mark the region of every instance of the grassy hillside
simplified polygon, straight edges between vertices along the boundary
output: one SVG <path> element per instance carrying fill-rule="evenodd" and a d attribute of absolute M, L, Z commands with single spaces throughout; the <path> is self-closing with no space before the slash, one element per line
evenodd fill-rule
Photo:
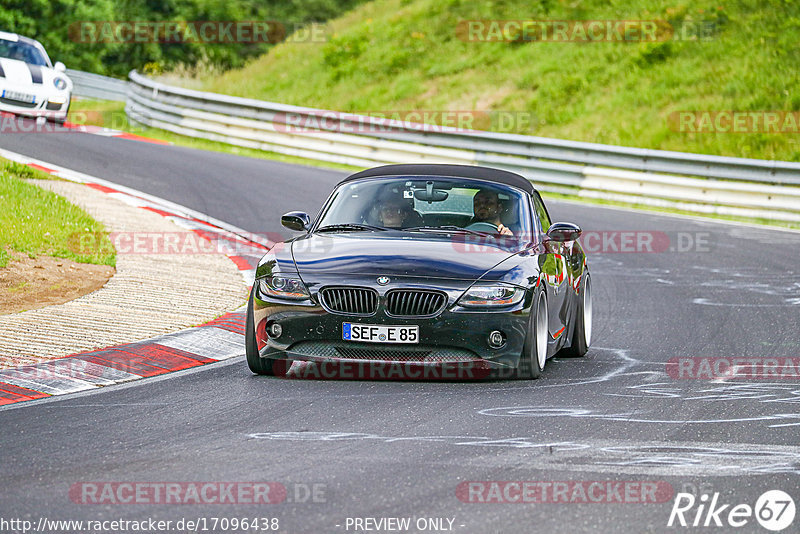
<path fill-rule="evenodd" d="M 495 124 L 492 129 L 543 136 L 622 145 L 768 159 L 800 160 L 800 135 L 756 133 L 682 133 L 669 126 L 670 113 L 681 111 L 730 110 L 747 111 L 800 110 L 800 3 L 791 0 L 673 1 L 548 0 L 535 3 L 522 0 L 375 0 L 334 21 L 335 34 L 327 43 L 281 44 L 245 67 L 200 83 L 205 90 L 301 105 L 348 111 L 439 110 L 520 111 L 534 118 L 531 125 L 521 121 L 509 130 Z M 582 19 L 667 20 L 685 33 L 683 38 L 652 42 L 468 42 L 458 36 L 459 22 L 472 19 Z"/>
<path fill-rule="evenodd" d="M 219 22 L 221 27 L 232 21 L 275 21 L 288 32 L 297 25 L 324 21 L 345 12 L 365 0 L 51 0 L 3 0 L 0 4 L 0 30 L 11 31 L 41 40 L 53 62 L 62 61 L 70 68 L 125 78 L 131 68 L 152 72 L 180 68 L 213 72 L 243 65 L 247 59 L 264 53 L 273 45 L 244 33 L 240 39 L 234 29 L 228 37 L 225 33 L 218 34 L 220 39 L 213 38 L 216 32 L 202 33 L 193 38 L 191 33 L 177 33 L 189 39 L 177 39 L 155 26 L 143 26 L 137 39 L 129 38 L 131 22 L 165 23 L 184 22 L 195 23 L 199 33 L 205 21 Z M 282 29 L 270 35 L 276 39 L 283 35 Z M 209 43 L 205 35 L 212 35 Z"/>

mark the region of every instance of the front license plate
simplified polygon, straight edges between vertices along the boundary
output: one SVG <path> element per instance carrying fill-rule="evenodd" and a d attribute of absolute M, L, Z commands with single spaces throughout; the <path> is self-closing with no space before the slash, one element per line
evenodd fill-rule
<path fill-rule="evenodd" d="M 23 93 L 15 91 L 4 90 L 2 96 L 4 98 L 22 102 L 31 103 L 35 103 L 35 95 Z"/>
<path fill-rule="evenodd" d="M 382 343 L 401 343 L 412 344 L 419 343 L 419 329 L 418 325 L 406 326 L 370 325 L 366 324 L 348 323 L 343 323 L 342 340 L 363 342 Z"/>

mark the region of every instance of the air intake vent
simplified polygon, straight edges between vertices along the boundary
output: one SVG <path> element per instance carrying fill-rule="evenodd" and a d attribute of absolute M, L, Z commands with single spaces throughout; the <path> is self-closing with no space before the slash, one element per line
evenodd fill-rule
<path fill-rule="evenodd" d="M 387 314 L 399 317 L 410 317 L 431 316 L 436 314 L 443 309 L 447 301 L 446 295 L 440 292 L 423 290 L 393 290 L 387 293 L 386 308 Z"/>
<path fill-rule="evenodd" d="M 378 304 L 378 294 L 373 290 L 365 288 L 347 287 L 330 287 L 322 289 L 320 293 L 322 305 L 330 312 L 344 314 L 365 316 L 375 314 Z"/>
<path fill-rule="evenodd" d="M 443 363 L 468 362 L 479 362 L 480 358 L 470 350 L 453 347 L 441 346 L 386 346 L 379 344 L 370 344 L 347 341 L 338 341 L 326 340 L 318 342 L 304 341 L 293 344 L 289 349 L 290 354 L 315 358 L 384 361 Z"/>
<path fill-rule="evenodd" d="M 11 105 L 19 107 L 30 108 L 36 108 L 39 104 L 35 102 L 31 103 L 31 102 L 22 101 L 4 97 L 0 97 L 0 103 Z"/>

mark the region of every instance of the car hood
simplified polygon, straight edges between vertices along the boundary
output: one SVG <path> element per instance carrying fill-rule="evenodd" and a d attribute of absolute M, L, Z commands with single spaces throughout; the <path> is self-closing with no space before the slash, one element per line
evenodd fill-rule
<path fill-rule="evenodd" d="M 20 88 L 24 87 L 54 89 L 53 84 L 53 79 L 57 76 L 63 78 L 67 83 L 69 90 L 73 84 L 66 74 L 58 72 L 53 69 L 48 67 L 29 64 L 22 61 L 6 58 L 0 58 L 0 65 L 3 71 L 5 80 Z"/>
<path fill-rule="evenodd" d="M 478 246 L 459 235 L 450 236 L 437 234 L 407 234 L 377 232 L 373 233 L 358 232 L 345 234 L 310 234 L 291 241 L 291 252 L 300 275 L 329 274 L 401 277 L 447 278 L 474 281 L 498 264 L 515 254 L 519 247 L 513 248 L 506 243 L 496 243 L 491 239 L 482 239 Z"/>

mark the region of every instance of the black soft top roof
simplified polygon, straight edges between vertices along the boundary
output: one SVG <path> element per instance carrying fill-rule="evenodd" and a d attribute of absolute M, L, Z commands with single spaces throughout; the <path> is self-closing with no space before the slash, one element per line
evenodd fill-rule
<path fill-rule="evenodd" d="M 358 172 L 345 179 L 338 185 L 363 178 L 387 176 L 428 176 L 474 178 L 517 187 L 529 193 L 534 191 L 533 185 L 530 181 L 518 174 L 508 171 L 486 167 L 466 165 L 442 164 L 396 164 L 377 167 Z"/>

